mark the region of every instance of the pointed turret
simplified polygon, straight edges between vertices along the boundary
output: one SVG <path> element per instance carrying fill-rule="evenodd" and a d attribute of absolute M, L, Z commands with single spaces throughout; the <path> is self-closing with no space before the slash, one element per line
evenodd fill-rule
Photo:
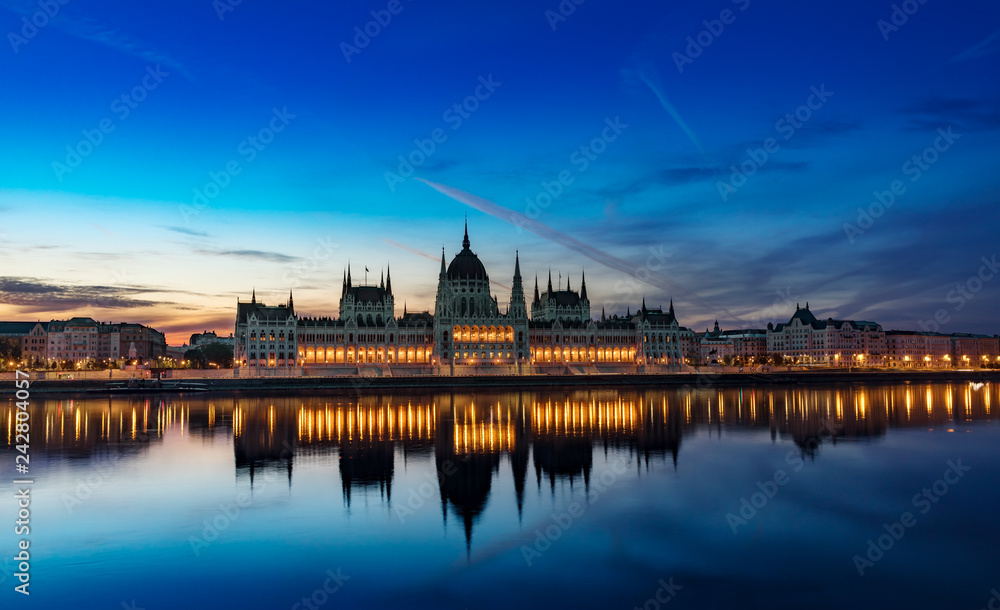
<path fill-rule="evenodd" d="M 347 288 L 347 275 L 346 268 L 343 273 L 342 286 L 342 298 L 345 294 L 346 296 Z"/>
<path fill-rule="evenodd" d="M 384 271 L 382 271 L 380 277 L 380 288 L 384 289 L 385 287 L 385 276 Z"/>
<path fill-rule="evenodd" d="M 567 283 L 566 290 L 569 291 L 571 290 L 570 281 L 570 276 L 567 276 Z"/>
<path fill-rule="evenodd" d="M 446 275 L 446 271 L 445 250 L 442 246 L 441 266 L 440 268 L 439 279 L 444 279 Z"/>
<path fill-rule="evenodd" d="M 675 317 L 674 306 L 671 297 L 670 301 L 669 310 L 669 315 L 673 317 Z"/>
<path fill-rule="evenodd" d="M 292 291 L 290 290 L 288 302 L 288 307 L 289 309 L 294 311 L 293 300 Z"/>
<path fill-rule="evenodd" d="M 352 286 L 351 273 L 350 261 L 347 270 L 347 274 L 346 285 L 349 290 Z"/>
<path fill-rule="evenodd" d="M 548 278 L 547 295 L 551 298 L 553 294 L 553 291 L 551 279 L 551 269 L 549 269 Z"/>
<path fill-rule="evenodd" d="M 718 320 L 717 319 L 715 320 L 714 331 L 715 333 L 719 333 L 720 332 L 720 328 Z"/>
<path fill-rule="evenodd" d="M 390 268 L 387 263 L 386 278 L 386 286 L 385 284 L 386 293 L 390 295 L 392 294 L 391 283 L 391 277 Z"/>
<path fill-rule="evenodd" d="M 256 302 L 255 291 L 255 287 L 252 292 L 252 299 L 251 303 L 255 304 Z"/>
<path fill-rule="evenodd" d="M 601 318 L 602 322 L 607 320 L 606 319 L 605 309 L 602 305 L 602 314 Z"/>
<path fill-rule="evenodd" d="M 523 289 L 523 283 L 519 263 L 519 252 L 515 250 L 515 266 L 510 299 L 507 315 L 517 319 L 522 319 L 527 318 L 527 311 Z"/>
<path fill-rule="evenodd" d="M 588 299 L 586 286 L 585 275 L 585 269 L 582 273 L 582 279 L 580 297 L 582 299 Z"/>
<path fill-rule="evenodd" d="M 645 302 L 644 296 L 643 295 L 642 304 L 642 313 L 646 313 L 647 309 Z"/>
<path fill-rule="evenodd" d="M 537 274 L 536 275 L 535 281 L 534 294 L 533 303 L 539 303 L 540 299 Z"/>

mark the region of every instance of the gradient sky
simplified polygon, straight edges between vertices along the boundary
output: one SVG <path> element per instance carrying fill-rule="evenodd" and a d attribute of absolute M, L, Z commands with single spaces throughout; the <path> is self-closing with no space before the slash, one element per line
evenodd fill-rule
<path fill-rule="evenodd" d="M 166 331 L 172 345 L 205 328 L 231 333 L 237 298 L 281 302 L 294 287 L 296 308 L 305 315 L 336 315 L 343 270 L 350 258 L 356 281 L 390 266 L 398 311 L 432 309 L 442 245 L 449 259 L 461 248 L 462 220 L 467 214 L 471 239 L 506 304 L 516 248 L 530 291 L 536 274 L 570 275 L 575 289 L 585 268 L 594 316 L 674 300 L 680 322 L 699 331 L 716 319 L 729 329 L 787 321 L 797 302 L 808 302 L 818 317 L 876 320 L 886 328 L 914 329 L 944 310 L 943 332 L 996 332 L 1000 279 L 968 282 L 1000 251 L 1000 139 L 1000 4 L 929 0 L 891 29 L 894 3 L 855 0 L 835 3 L 747 0 L 680 3 L 586 1 L 558 20 L 559 2 L 470 3 L 454 1 L 239 3 L 176 0 L 68 2 L 49 20 L 34 1 L 0 0 L 2 113 L 5 145 L 0 150 L 0 320 L 29 320 L 88 315 L 104 321 L 141 321 Z M 898 180 L 905 190 L 868 228 L 859 225 L 858 212 Z M 345 48 L 377 13 L 391 6 L 399 11 L 357 53 Z M 436 129 L 439 142 L 409 176 L 386 179 Z M 230 164 L 240 170 L 203 206 L 194 197 Z M 562 171 L 569 180 L 546 206 L 529 206 Z M 283 128 L 252 152 L 247 141 L 271 124 Z M 689 43 L 722 15 L 731 23 L 714 25 L 700 53 Z M 903 165 L 938 142 L 924 171 Z M 730 165 L 759 165 L 740 187 Z M 615 140 L 598 142 L 585 168 L 579 151 L 604 133 Z M 794 128 L 778 120 L 798 110 L 809 117 Z M 450 110 L 478 89 L 465 118 Z M 107 121 L 98 146 L 79 145 Z M 128 107 L 120 98 L 138 86 L 141 100 Z M 937 130 L 949 128 L 958 138 L 945 143 Z M 753 153 L 774 137 L 772 153 Z M 67 146 L 87 155 L 68 160 Z M 821 102 L 812 89 L 833 93 Z"/>

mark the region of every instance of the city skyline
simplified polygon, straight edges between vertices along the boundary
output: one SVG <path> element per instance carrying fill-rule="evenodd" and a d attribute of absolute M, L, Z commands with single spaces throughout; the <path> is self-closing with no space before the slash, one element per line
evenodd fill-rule
<path fill-rule="evenodd" d="M 878 320 L 885 328 L 914 329 L 936 318 L 942 332 L 995 333 L 997 160 L 997 32 L 1000 7 L 976 2 L 976 18 L 929 3 L 900 16 L 890 7 L 863 3 L 788 9 L 745 1 L 676 8 L 640 7 L 637 14 L 598 4 L 542 7 L 526 2 L 490 7 L 419 5 L 316 6 L 307 11 L 200 2 L 94 7 L 60 4 L 53 17 L 36 18 L 38 3 L 7 0 L 0 7 L 10 49 L 0 56 L 11 89 L 34 92 L 0 101 L 5 114 L 19 117 L 7 134 L 22 145 L 3 154 L 8 171 L 0 193 L 1 319 L 48 320 L 79 316 L 141 322 L 165 331 L 171 344 L 203 329 L 229 333 L 233 303 L 255 288 L 261 301 L 278 302 L 294 289 L 299 310 L 312 316 L 331 313 L 345 263 L 395 269 L 395 292 L 411 311 L 433 308 L 436 261 L 443 245 L 449 257 L 457 251 L 456 228 L 467 214 L 481 258 L 501 278 L 508 276 L 516 249 L 528 283 L 537 272 L 587 273 L 594 308 L 620 314 L 646 300 L 664 307 L 672 297 L 686 327 L 742 327 L 789 319 L 798 301 L 834 318 Z M 246 45 L 270 37 L 281 45 Z"/>
<path fill-rule="evenodd" d="M 780 325 L 792 318 L 799 310 L 809 308 L 809 301 L 799 301 L 790 291 L 783 294 L 778 292 L 772 305 L 763 311 L 764 318 L 727 320 L 724 316 L 679 311 L 677 319 L 682 328 L 687 328 L 698 334 L 701 330 L 698 325 L 686 322 L 691 319 L 703 320 L 706 332 L 714 326 L 717 332 L 720 326 L 724 329 L 765 329 L 769 324 Z M 544 274 L 537 276 L 524 274 L 524 289 L 530 301 L 532 287 L 536 281 L 543 294 L 549 284 L 557 290 L 573 290 L 578 293 L 586 276 L 586 271 L 582 268 L 574 290 L 572 274 L 556 270 L 555 275 L 550 267 Z M 949 317 L 935 319 L 933 312 L 926 320 L 918 320 L 900 328 L 874 321 L 886 330 L 895 330 L 936 333 L 940 331 L 946 334 L 971 332 L 991 336 L 997 336 L 995 325 L 982 331 L 973 331 L 963 328 L 955 328 Z M 355 286 L 384 287 L 391 265 L 376 270 L 359 263 L 361 274 L 349 260 L 341 272 L 343 281 L 350 278 Z M 214 332 L 224 336 L 233 334 L 232 313 L 231 307 L 227 323 L 217 328 L 204 327 L 188 324 L 183 326 L 184 330 L 164 330 L 171 327 L 156 328 L 165 335 L 168 345 L 178 346 L 186 344 L 191 335 L 203 332 Z M 612 311 L 607 311 L 609 303 L 591 299 L 591 319 L 600 320 L 605 317 L 624 317 L 630 312 L 634 315 L 648 304 L 644 292 L 637 303 L 611 301 Z M 295 292 L 291 288 L 285 295 L 279 290 L 265 290 L 258 296 L 258 287 L 252 286 L 248 300 L 245 295 L 237 295 L 237 302 L 248 303 L 252 301 L 260 304 L 277 306 L 286 304 Z M 508 306 L 507 301 L 510 295 L 510 279 L 504 276 L 502 271 L 491 271 L 490 265 L 486 262 L 485 267 L 490 276 L 490 286 L 500 305 L 500 311 L 505 312 Z M 301 319 L 338 318 L 337 296 L 324 304 L 321 310 L 306 310 L 296 305 L 296 316 Z M 400 317 L 407 312 L 412 313 L 425 312 L 434 315 L 434 300 L 425 308 L 409 306 L 405 298 L 396 298 L 393 309 L 396 316 Z M 50 321 L 63 321 L 79 317 L 95 317 L 85 311 L 51 312 L 55 315 Z M 836 311 L 837 307 L 817 309 L 813 307 L 819 315 L 819 319 L 836 318 L 831 312 Z M 135 319 L 116 321 L 96 319 L 98 323 L 138 323 L 154 326 L 145 320 Z M 607 293 L 606 287 L 595 285 L 592 280 L 588 286 L 590 294 Z M 637 284 L 650 286 L 663 280 L 654 272 L 647 284 L 636 280 Z M 665 304 L 650 301 L 648 305 L 651 310 L 667 309 Z M 107 303 L 111 298 L 97 296 L 96 303 Z M 668 301 L 673 312 L 674 300 L 671 296 Z M 975 293 L 962 292 L 963 295 L 975 297 Z M 515 251 L 515 259 L 520 258 L 520 251 Z M 46 323 L 50 320 L 39 319 L 34 321 Z M 787 310 L 787 316 L 780 315 Z M 983 269 L 988 262 L 984 260 Z"/>

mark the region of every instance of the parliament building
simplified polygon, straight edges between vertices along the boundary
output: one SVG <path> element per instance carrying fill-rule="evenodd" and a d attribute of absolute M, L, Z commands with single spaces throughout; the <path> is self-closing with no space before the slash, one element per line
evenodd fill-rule
<path fill-rule="evenodd" d="M 376 285 L 355 284 L 349 267 L 344 273 L 337 317 L 303 317 L 296 314 L 291 293 L 286 304 L 270 306 L 258 302 L 254 293 L 249 303 L 238 301 L 235 334 L 235 361 L 246 376 L 288 374 L 290 368 L 303 367 L 307 374 L 356 374 L 367 375 L 523 373 L 551 370 L 576 373 L 637 371 L 639 366 L 663 371 L 680 369 L 686 355 L 681 340 L 692 341 L 691 331 L 678 325 L 672 303 L 667 311 L 643 306 L 626 316 L 592 318 L 584 274 L 577 291 L 570 289 L 570 281 L 554 290 L 550 272 L 545 290 L 539 290 L 537 275 L 529 311 L 517 252 L 514 258 L 510 300 L 502 306 L 490 289 L 490 280 L 485 266 L 472 250 L 466 226 L 461 249 L 448 264 L 442 250 L 434 312 L 406 312 L 397 318 L 389 271 Z"/>

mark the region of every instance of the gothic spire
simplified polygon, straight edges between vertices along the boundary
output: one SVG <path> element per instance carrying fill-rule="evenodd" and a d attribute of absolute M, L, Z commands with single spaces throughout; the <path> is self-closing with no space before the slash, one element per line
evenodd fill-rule
<path fill-rule="evenodd" d="M 551 269 L 549 269 L 548 276 L 548 280 L 547 293 L 551 298 L 553 291 L 551 279 Z"/>
<path fill-rule="evenodd" d="M 446 275 L 445 251 L 446 250 L 442 246 L 441 266 L 440 270 L 439 279 L 444 279 Z"/>
<path fill-rule="evenodd" d="M 384 271 L 382 271 L 380 277 L 380 288 L 384 289 L 385 287 L 385 276 Z"/>
<path fill-rule="evenodd" d="M 519 253 L 516 249 L 515 256 L 515 268 L 514 273 L 515 279 L 520 279 L 521 274 L 519 266 Z"/>
<path fill-rule="evenodd" d="M 386 284 L 385 288 L 387 294 L 392 295 L 391 282 L 391 274 L 390 272 L 391 270 L 387 262 L 386 279 Z"/>
<path fill-rule="evenodd" d="M 674 307 L 673 302 L 671 297 L 670 302 L 669 309 L 669 313 L 671 316 L 675 316 Z"/>
<path fill-rule="evenodd" d="M 538 303 L 540 300 L 538 284 L 538 278 L 536 273 L 535 282 L 534 293 L 534 297 L 533 302 Z"/>
<path fill-rule="evenodd" d="M 292 290 L 290 290 L 288 303 L 288 307 L 291 311 L 292 310 L 294 309 L 293 305 L 293 301 Z"/>
<path fill-rule="evenodd" d="M 350 262 L 349 262 L 347 270 L 347 277 L 346 284 L 348 289 L 352 287 Z"/>
<path fill-rule="evenodd" d="M 252 294 L 252 300 L 251 302 L 255 304 L 256 302 L 255 292 L 255 288 L 254 287 Z"/>
<path fill-rule="evenodd" d="M 586 287 L 585 276 L 585 269 L 582 273 L 582 280 L 580 296 L 581 299 L 588 299 Z"/>

